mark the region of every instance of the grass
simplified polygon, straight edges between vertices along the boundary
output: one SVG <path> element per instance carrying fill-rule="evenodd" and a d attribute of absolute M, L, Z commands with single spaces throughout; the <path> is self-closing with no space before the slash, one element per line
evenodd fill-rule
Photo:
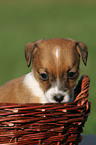
<path fill-rule="evenodd" d="M 95 81 L 96 77 L 95 73 L 96 69 L 95 65 L 96 63 L 96 47 L 95 49 L 96 42 L 95 38 L 96 32 L 96 2 L 91 0 L 82 0 L 77 2 L 76 0 L 70 1 L 72 0 L 62 0 L 58 1 L 52 0 L 46 0 L 46 2 L 43 0 L 36 1 L 34 0 L 17 0 L 11 1 L 13 0 L 9 0 L 5 1 L 0 1 L 0 85 L 4 84 L 7 81 L 12 79 L 23 75 L 31 71 L 32 67 L 28 69 L 26 63 L 24 56 L 24 50 L 25 46 L 28 42 L 44 38 L 47 39 L 52 38 L 56 38 L 60 37 L 65 38 L 71 38 L 76 40 L 85 42 L 87 44 L 89 53 L 88 62 L 87 67 L 84 66 L 82 62 L 81 63 L 81 73 L 80 75 L 84 74 L 88 74 L 89 75 L 91 80 L 90 87 L 90 92 L 89 99 L 92 103 L 92 110 L 87 122 L 84 128 L 84 134 L 96 134 L 96 108 L 95 89 L 96 83 Z"/>

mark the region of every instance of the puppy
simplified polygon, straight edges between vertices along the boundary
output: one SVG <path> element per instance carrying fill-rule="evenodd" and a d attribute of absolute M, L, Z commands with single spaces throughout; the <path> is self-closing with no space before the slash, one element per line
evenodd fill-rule
<path fill-rule="evenodd" d="M 87 47 L 84 43 L 78 42 L 71 39 L 56 39 L 44 40 L 44 39 L 32 43 L 32 42 L 28 43 L 25 48 L 25 59 L 26 57 L 28 68 L 30 65 L 32 61 L 33 66 L 32 67 L 32 72 L 21 77 L 10 81 L 0 87 L 0 102 L 19 103 L 49 103 L 47 102 L 54 103 L 64 103 L 69 102 L 74 100 L 73 95 L 72 97 L 74 86 L 75 88 L 76 82 L 76 81 L 79 75 L 79 71 L 80 57 L 82 58 L 84 65 L 86 65 L 87 59 L 88 54 Z"/>

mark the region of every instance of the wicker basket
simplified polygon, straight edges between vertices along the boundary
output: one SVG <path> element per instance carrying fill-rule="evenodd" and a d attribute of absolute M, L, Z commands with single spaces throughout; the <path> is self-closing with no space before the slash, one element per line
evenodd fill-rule
<path fill-rule="evenodd" d="M 89 83 L 90 81 L 88 76 L 84 75 L 80 80 L 75 90 L 75 94 L 74 94 L 76 98 L 74 102 L 63 104 L 59 103 L 55 104 L 18 104 L 0 103 L 0 145 L 78 145 L 78 143 L 82 141 L 81 133 L 88 116 L 90 112 L 90 102 L 88 102 L 88 97 Z"/>

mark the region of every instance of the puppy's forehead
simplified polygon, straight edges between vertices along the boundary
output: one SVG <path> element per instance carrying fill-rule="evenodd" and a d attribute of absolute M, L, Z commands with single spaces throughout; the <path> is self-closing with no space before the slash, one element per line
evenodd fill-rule
<path fill-rule="evenodd" d="M 45 67 L 49 69 L 50 67 L 50 69 L 54 69 L 54 72 L 58 67 L 58 69 L 62 67 L 63 68 L 64 66 L 64 69 L 69 69 L 66 67 L 68 67 L 74 64 L 75 61 L 76 63 L 76 59 L 77 55 L 79 56 L 75 48 L 75 46 L 74 42 L 70 41 L 71 40 L 59 39 L 52 39 L 48 40 L 45 40 L 41 42 L 38 46 L 39 48 L 37 54 L 37 59 L 39 59 L 39 61 L 44 69 Z"/>
<path fill-rule="evenodd" d="M 40 47 L 39 51 L 41 51 L 44 56 L 46 54 L 47 57 L 47 54 L 53 55 L 54 57 L 54 55 L 58 56 L 58 52 L 59 54 L 63 52 L 64 53 L 68 53 L 70 50 L 70 53 L 73 52 L 73 51 L 75 44 L 74 42 L 66 39 L 52 39 L 48 40 L 45 40 L 40 43 L 39 42 L 39 47 Z"/>
<path fill-rule="evenodd" d="M 49 54 L 50 53 L 54 55 L 55 55 L 55 49 L 56 50 L 58 50 L 56 52 L 61 51 L 61 52 L 65 52 L 65 53 L 69 51 L 71 52 L 71 50 L 72 52 L 75 46 L 75 43 L 73 41 L 65 39 L 51 39 L 49 40 L 45 40 L 40 43 L 39 44 L 41 52 L 42 51 Z M 54 53 L 52 53 L 53 51 Z"/>

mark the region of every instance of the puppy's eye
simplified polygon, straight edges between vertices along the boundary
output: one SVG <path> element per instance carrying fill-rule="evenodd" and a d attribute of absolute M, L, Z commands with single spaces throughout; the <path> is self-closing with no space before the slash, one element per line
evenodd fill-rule
<path fill-rule="evenodd" d="M 73 78 L 75 77 L 76 73 L 76 72 L 69 71 L 68 74 L 68 78 L 72 79 Z"/>
<path fill-rule="evenodd" d="M 41 73 L 40 72 L 40 76 L 42 80 L 48 80 L 48 78 L 49 78 L 47 73 L 45 72 Z"/>

